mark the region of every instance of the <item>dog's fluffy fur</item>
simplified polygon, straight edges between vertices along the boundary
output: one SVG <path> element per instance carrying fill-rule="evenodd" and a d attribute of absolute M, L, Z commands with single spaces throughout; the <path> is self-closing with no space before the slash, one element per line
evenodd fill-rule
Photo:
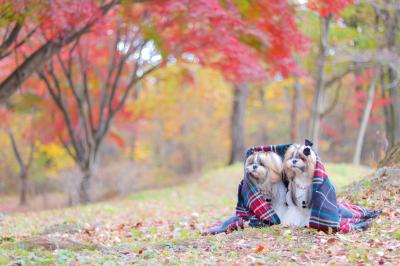
<path fill-rule="evenodd" d="M 289 190 L 286 196 L 286 200 L 288 205 L 288 210 L 282 220 L 283 224 L 303 227 L 308 226 L 311 213 L 310 204 L 311 206 L 312 186 L 312 182 L 317 158 L 315 153 L 310 146 L 294 144 L 287 149 L 284 158 L 284 172 L 289 182 Z"/>
<path fill-rule="evenodd" d="M 282 218 L 285 213 L 287 209 L 286 202 L 286 197 L 287 189 L 284 184 L 282 180 L 283 163 L 281 157 L 277 154 L 273 152 L 256 152 L 247 158 L 245 165 L 245 169 L 249 176 L 257 186 L 260 191 L 265 195 L 265 197 L 271 200 L 271 205 L 279 217 Z"/>

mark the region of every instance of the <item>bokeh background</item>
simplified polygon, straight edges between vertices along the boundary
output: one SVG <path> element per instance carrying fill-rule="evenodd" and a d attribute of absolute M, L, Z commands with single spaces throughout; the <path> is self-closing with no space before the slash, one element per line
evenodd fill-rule
<path fill-rule="evenodd" d="M 242 164 L 244 150 L 255 145 L 301 142 L 311 138 L 323 161 L 337 164 L 332 171 L 340 169 L 356 176 L 377 165 L 391 147 L 400 140 L 399 84 L 400 56 L 399 16 L 400 8 L 397 0 L 323 1 L 259 1 L 253 0 L 211 1 L 62 1 L 0 1 L 0 36 L 3 41 L 0 50 L 1 104 L 0 111 L 0 212 L 9 212 L 62 207 L 109 199 L 147 188 L 163 187 L 194 180 L 203 172 L 235 163 Z M 48 44 L 51 56 L 36 56 Z M 28 69 L 24 63 L 36 60 Z M 12 79 L 16 81 L 12 86 L 6 83 Z"/>

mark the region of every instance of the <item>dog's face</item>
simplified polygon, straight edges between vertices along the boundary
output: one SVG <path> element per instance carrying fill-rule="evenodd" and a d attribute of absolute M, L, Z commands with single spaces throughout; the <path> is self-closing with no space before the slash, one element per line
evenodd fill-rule
<path fill-rule="evenodd" d="M 271 182 L 275 183 L 281 180 L 282 165 L 282 161 L 279 155 L 273 152 L 256 152 L 247 158 L 245 164 L 245 169 L 256 182 L 260 184 L 265 182 L 269 178 Z"/>
<path fill-rule="evenodd" d="M 315 166 L 317 158 L 315 152 L 308 146 L 296 144 L 292 144 L 288 149 L 285 154 L 284 161 L 284 170 L 287 177 L 290 181 L 296 176 L 305 174 L 309 177 L 312 178 L 314 174 Z"/>

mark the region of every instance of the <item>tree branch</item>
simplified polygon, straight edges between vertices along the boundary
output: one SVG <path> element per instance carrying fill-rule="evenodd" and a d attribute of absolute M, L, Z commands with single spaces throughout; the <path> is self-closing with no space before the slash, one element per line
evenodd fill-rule
<path fill-rule="evenodd" d="M 90 138 L 89 134 L 90 134 L 87 123 L 86 115 L 85 114 L 83 100 L 74 83 L 72 75 L 72 69 L 68 69 L 59 55 L 57 55 L 57 58 L 60 64 L 63 71 L 64 76 L 66 77 L 68 84 L 68 88 L 72 93 L 79 111 L 80 115 L 80 121 L 83 127 L 84 132 L 86 136 L 86 140 Z M 70 52 L 68 60 L 69 61 L 69 67 L 72 67 L 72 64 L 70 62 L 72 62 L 72 52 Z M 87 142 L 89 141 L 80 141 L 82 149 L 83 149 L 83 142 L 85 142 L 86 146 L 91 144 Z M 54 80 L 56 80 L 55 73 L 51 71 L 51 74 Z"/>
<path fill-rule="evenodd" d="M 338 81 L 339 81 L 344 77 L 350 73 L 354 71 L 354 69 L 348 68 L 342 72 L 332 77 L 328 80 L 327 80 L 325 84 L 325 88 L 328 88 Z"/>
<path fill-rule="evenodd" d="M 81 67 L 82 77 L 82 84 L 84 91 L 84 96 L 88 106 L 88 116 L 89 124 L 91 132 L 92 137 L 95 133 L 93 114 L 92 105 L 90 96 L 89 92 L 88 79 L 87 69 L 83 59 L 82 53 L 79 45 L 78 47 L 78 60 Z"/>
<path fill-rule="evenodd" d="M 68 146 L 66 142 L 62 139 L 61 135 L 58 135 L 59 140 L 62 145 L 67 152 L 75 162 L 79 163 L 78 157 L 74 154 Z"/>
<path fill-rule="evenodd" d="M 97 16 L 83 27 L 79 30 L 70 32 L 69 34 L 66 34 L 62 40 L 50 40 L 33 53 L 6 78 L 0 85 L 0 103 L 6 101 L 20 86 L 27 78 L 39 68 L 48 60 L 54 55 L 60 51 L 62 47 L 70 43 L 78 38 L 90 30 L 91 28 L 100 18 L 108 13 L 108 11 L 118 4 L 120 4 L 121 0 L 113 0 L 108 3 L 104 5 L 100 8 L 101 16 Z"/>
<path fill-rule="evenodd" d="M 333 100 L 331 104 L 321 113 L 320 117 L 322 118 L 324 117 L 332 111 L 333 111 L 337 104 L 339 99 L 340 93 L 341 83 L 339 83 L 335 91 L 335 95 Z"/>
<path fill-rule="evenodd" d="M 17 39 L 19 33 L 22 28 L 22 24 L 21 24 L 17 22 L 14 26 L 11 32 L 2 44 L 1 43 L 0 50 L 0 55 L 8 48 L 10 47 L 13 42 Z"/>
<path fill-rule="evenodd" d="M 69 134 L 71 139 L 72 145 L 74 149 L 75 153 L 75 157 L 77 158 L 77 162 L 82 158 L 81 149 L 80 145 L 79 145 L 73 130 L 72 127 L 72 122 L 70 117 L 62 100 L 61 101 L 61 96 L 57 96 L 50 82 L 44 74 L 39 72 L 39 74 L 40 78 L 44 81 L 50 94 L 52 98 L 55 102 L 57 107 L 58 107 L 62 114 Z"/>
<path fill-rule="evenodd" d="M 8 52 L 3 54 L 4 53 L 0 52 L 0 60 L 12 54 L 13 51 L 21 46 L 36 32 L 39 27 L 40 26 L 37 26 L 24 37 L 21 41 L 17 43 L 13 49 L 13 50 L 9 51 Z M 4 52 L 6 50 L 5 48 Z"/>
<path fill-rule="evenodd" d="M 21 172 L 23 172 L 25 168 L 25 164 L 24 163 L 17 144 L 13 133 L 11 128 L 8 128 L 7 132 L 9 136 L 12 146 L 14 155 L 17 160 L 21 170 Z"/>
<path fill-rule="evenodd" d="M 116 55 L 118 48 L 118 44 L 120 41 L 120 33 L 119 28 L 116 33 L 116 35 L 115 42 L 113 46 L 112 57 L 107 74 L 105 83 L 102 87 L 102 92 L 100 101 L 99 116 L 99 127 L 100 129 L 104 121 L 104 113 L 107 101 L 108 101 L 109 95 L 108 91 L 109 89 L 109 85 L 113 72 L 115 68 L 115 61 Z"/>

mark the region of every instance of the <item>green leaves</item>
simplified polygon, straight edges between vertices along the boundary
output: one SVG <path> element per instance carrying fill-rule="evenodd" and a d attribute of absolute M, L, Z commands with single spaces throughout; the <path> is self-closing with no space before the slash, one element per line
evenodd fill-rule
<path fill-rule="evenodd" d="M 167 56 L 169 52 L 166 48 L 165 45 L 165 41 L 160 33 L 161 32 L 158 32 L 156 28 L 150 24 L 144 23 L 141 25 L 143 32 L 144 40 L 149 41 L 149 40 L 153 41 L 157 49 L 160 53 L 164 60 Z"/>
<path fill-rule="evenodd" d="M 233 2 L 239 11 L 241 15 L 246 17 L 246 16 L 250 15 L 248 13 L 251 7 L 251 4 L 249 0 L 233 0 Z"/>
<path fill-rule="evenodd" d="M 33 111 L 36 110 L 41 107 L 42 99 L 41 97 L 33 93 L 27 93 L 22 97 L 14 97 L 10 103 L 9 104 L 12 110 L 22 114 L 32 114 Z"/>

